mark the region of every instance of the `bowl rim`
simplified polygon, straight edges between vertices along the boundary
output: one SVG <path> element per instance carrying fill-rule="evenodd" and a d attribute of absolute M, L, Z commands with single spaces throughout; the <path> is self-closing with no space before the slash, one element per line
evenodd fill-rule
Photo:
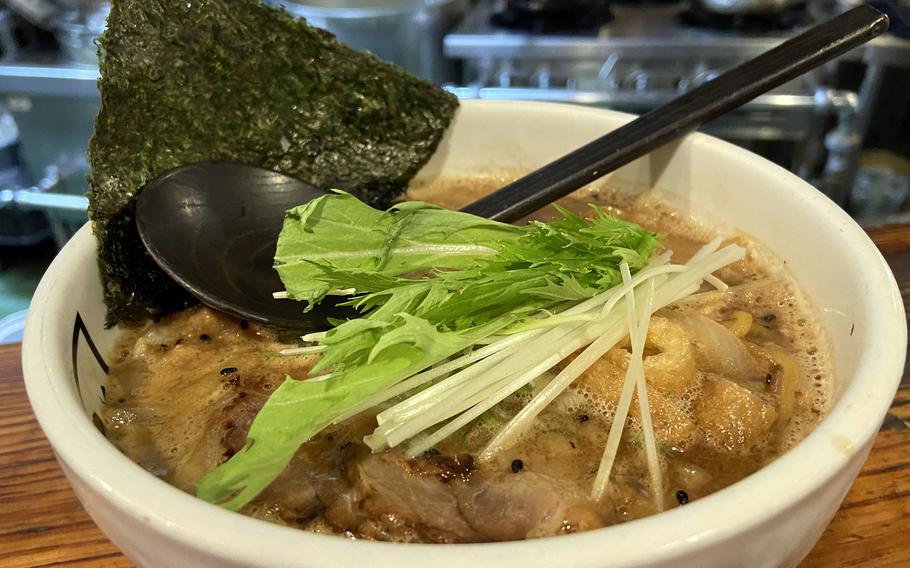
<path fill-rule="evenodd" d="M 44 356 L 50 334 L 43 333 L 45 326 L 60 325 L 53 312 L 64 305 L 66 281 L 59 275 L 74 271 L 78 252 L 96 248 L 88 223 L 65 246 L 44 275 L 33 300 L 26 327 L 22 352 L 23 373 L 31 405 L 59 460 L 81 481 L 124 513 L 169 540 L 243 565 L 287 565 L 297 557 L 306 565 L 322 565 L 342 559 L 347 563 L 367 562 L 377 568 L 432 562 L 442 565 L 456 548 L 459 562 L 506 562 L 531 567 L 551 565 L 553 558 L 572 558 L 574 567 L 600 566 L 607 557 L 616 567 L 665 560 L 685 551 L 701 549 L 762 523 L 818 491 L 872 441 L 898 387 L 904 366 L 907 332 L 901 293 L 887 263 L 864 231 L 827 197 L 788 171 L 745 150 L 697 132 L 687 137 L 732 160 L 758 161 L 792 190 L 790 194 L 838 224 L 842 237 L 859 251 L 854 268 L 868 275 L 869 288 L 868 303 L 869 334 L 874 339 L 859 358 L 854 375 L 870 378 L 850 383 L 822 422 L 802 441 L 763 469 L 720 491 L 676 509 L 620 525 L 553 538 L 495 543 L 444 545 L 356 541 L 275 525 L 224 510 L 191 496 L 155 478 L 118 451 L 91 423 L 66 387 L 69 375 Z M 614 119 L 631 120 L 635 116 L 608 110 L 553 103 L 504 101 L 464 101 L 464 107 L 487 107 L 491 113 L 519 107 L 528 115 L 559 112 L 595 118 L 610 114 Z M 647 556 L 642 556 L 641 534 L 649 534 Z M 811 467 L 813 475 L 791 476 L 786 473 Z M 270 547 L 254 546 L 258 542 L 270 542 Z"/>

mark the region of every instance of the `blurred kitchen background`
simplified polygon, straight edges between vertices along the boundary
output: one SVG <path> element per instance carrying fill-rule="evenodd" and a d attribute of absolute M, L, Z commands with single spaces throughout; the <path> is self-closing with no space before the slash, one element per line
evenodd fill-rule
<path fill-rule="evenodd" d="M 446 87 L 461 98 L 545 100 L 643 112 L 859 2 L 847 0 L 265 0 L 336 34 L 342 41 L 375 54 Z M 90 0 L 0 0 L 0 343 L 18 338 L 30 297 L 45 268 L 58 249 L 86 220 L 86 150 L 98 104 L 95 38 L 104 28 L 109 3 Z M 910 221 L 910 0 L 872 2 L 892 17 L 892 32 L 847 55 L 839 61 L 756 99 L 734 114 L 706 126 L 705 131 L 757 152 L 808 180 L 868 226 Z"/>

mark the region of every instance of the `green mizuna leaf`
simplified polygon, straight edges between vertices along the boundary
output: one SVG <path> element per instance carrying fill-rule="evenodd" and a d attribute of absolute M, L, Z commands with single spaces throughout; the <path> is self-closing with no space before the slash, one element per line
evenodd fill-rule
<path fill-rule="evenodd" d="M 256 418 L 248 437 L 256 440 L 198 483 L 199 496 L 235 510 L 250 501 L 280 473 L 302 443 L 369 397 L 472 347 L 478 342 L 556 306 L 589 298 L 621 282 L 618 265 L 625 260 L 634 272 L 646 266 L 653 251 L 660 246 L 654 234 L 595 208 L 590 220 L 562 209 L 559 221 L 516 227 L 420 203 L 403 203 L 383 212 L 375 209 L 340 191 L 289 211 L 276 250 L 276 266 L 290 297 L 318 303 L 329 290 L 354 290 L 348 304 L 357 308 L 363 317 L 340 323 L 320 338 L 321 358 L 310 374 L 332 373 L 328 379 L 288 380 L 273 394 Z"/>
<path fill-rule="evenodd" d="M 278 241 L 275 259 L 278 272 L 286 286 L 289 298 L 307 301 L 311 304 L 319 302 L 331 287 L 366 289 L 393 287 L 395 283 L 385 278 L 429 267 L 463 268 L 471 265 L 479 257 L 497 253 L 491 245 L 506 239 L 519 237 L 521 230 L 512 226 L 418 202 L 407 202 L 384 212 L 374 209 L 343 191 L 332 196 L 318 199 L 287 212 L 283 228 Z M 348 277 L 340 276 L 330 283 L 318 280 L 326 274 L 350 271 Z M 362 281 L 350 276 L 379 280 Z"/>

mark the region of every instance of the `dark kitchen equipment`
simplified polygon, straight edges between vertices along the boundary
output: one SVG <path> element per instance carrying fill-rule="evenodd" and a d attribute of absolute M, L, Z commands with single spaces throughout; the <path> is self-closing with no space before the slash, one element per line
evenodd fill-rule
<path fill-rule="evenodd" d="M 442 50 L 442 40 L 445 34 L 460 21 L 468 5 L 468 0 L 266 0 L 269 4 L 282 6 L 292 15 L 305 18 L 309 24 L 332 32 L 339 40 L 356 49 L 369 51 L 382 59 L 393 62 L 413 74 L 438 83 L 453 79 L 456 75 L 456 63 L 444 57 Z"/>

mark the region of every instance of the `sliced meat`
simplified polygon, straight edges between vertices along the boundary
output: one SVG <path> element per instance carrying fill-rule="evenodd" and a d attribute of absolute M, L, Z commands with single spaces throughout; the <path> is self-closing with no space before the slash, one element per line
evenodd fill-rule
<path fill-rule="evenodd" d="M 222 438 L 222 444 L 225 450 L 225 457 L 232 456 L 243 448 L 250 428 L 256 416 L 268 398 L 260 395 L 252 396 L 245 393 L 234 404 L 225 409 L 223 419 L 224 432 Z"/>
<path fill-rule="evenodd" d="M 351 479 L 363 499 L 360 505 L 363 512 L 374 521 L 378 519 L 388 524 L 403 523 L 436 541 L 455 542 L 483 539 L 466 520 L 459 509 L 459 504 L 452 487 L 463 483 L 460 479 L 444 478 L 444 469 L 436 468 L 426 460 L 409 460 L 397 452 L 386 452 L 381 454 L 371 454 L 357 460 L 350 469 Z"/>
<path fill-rule="evenodd" d="M 604 527 L 604 521 L 586 497 L 575 493 L 569 488 L 547 476 L 524 471 L 516 474 L 506 473 L 500 475 L 476 476 L 468 482 L 456 486 L 460 508 L 471 527 L 488 540 L 513 540 L 549 536 Z"/>
<path fill-rule="evenodd" d="M 510 540 L 548 536 L 600 527 L 605 525 L 592 502 L 557 480 L 541 474 L 523 471 L 517 474 L 474 471 L 472 459 L 468 456 L 449 457 L 439 456 L 409 460 L 399 453 L 388 453 L 360 456 L 349 470 L 361 501 L 359 505 L 360 514 L 364 515 L 355 531 L 360 533 L 394 535 L 400 540 L 402 533 L 435 542 L 452 542 Z"/>
<path fill-rule="evenodd" d="M 224 407 L 222 418 L 223 427 L 222 444 L 225 450 L 225 457 L 230 457 L 239 451 L 244 446 L 250 427 L 271 393 L 280 385 L 280 380 L 273 377 L 262 378 L 251 384 L 247 384 L 238 373 L 223 383 L 223 388 L 236 393 L 232 401 Z"/>
<path fill-rule="evenodd" d="M 317 495 L 313 481 L 309 476 L 295 468 L 291 467 L 286 470 L 250 504 L 244 508 L 243 513 L 260 519 L 287 525 L 298 525 L 305 524 L 323 513 L 324 508 Z"/>

